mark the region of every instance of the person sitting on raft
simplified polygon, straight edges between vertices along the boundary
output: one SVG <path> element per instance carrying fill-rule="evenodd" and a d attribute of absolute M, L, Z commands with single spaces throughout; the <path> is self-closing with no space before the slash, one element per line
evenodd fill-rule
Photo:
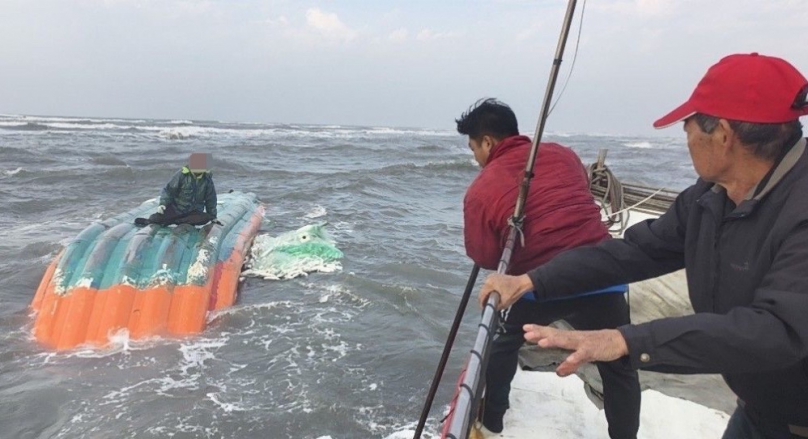
<path fill-rule="evenodd" d="M 212 154 L 204 153 L 194 153 L 190 155 L 188 165 L 179 170 L 162 190 L 160 201 L 157 212 L 149 217 L 146 223 L 166 226 L 174 224 L 202 225 L 217 219 L 217 196 L 209 165 Z"/>

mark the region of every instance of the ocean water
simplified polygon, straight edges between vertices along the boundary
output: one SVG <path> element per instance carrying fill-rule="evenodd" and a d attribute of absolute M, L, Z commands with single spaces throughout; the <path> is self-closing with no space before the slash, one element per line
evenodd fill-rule
<path fill-rule="evenodd" d="M 479 171 L 462 137 L 451 131 L 398 128 L 18 116 L 0 115 L 0 305 L 0 438 L 382 438 L 415 425 L 472 264 L 463 253 L 461 201 L 466 188 Z M 262 232 L 274 235 L 323 221 L 345 255 L 341 271 L 280 281 L 246 278 L 235 307 L 213 316 L 204 334 L 183 339 L 159 339 L 136 342 L 121 337 L 109 351 L 83 350 L 57 355 L 34 342 L 29 305 L 47 265 L 66 243 L 93 221 L 113 216 L 155 196 L 192 152 L 213 152 L 215 185 L 220 192 L 232 189 L 254 192 L 267 204 L 267 221 Z M 544 139 L 573 147 L 587 164 L 594 161 L 600 148 L 609 148 L 607 163 L 621 180 L 681 190 L 695 178 L 682 136 L 669 139 L 550 133 Z M 470 305 L 428 424 L 426 438 L 434 435 L 472 341 L 480 311 Z M 729 403 L 714 382 L 719 396 L 700 402 L 725 410 Z M 654 382 L 656 389 L 682 385 L 678 378 L 659 377 Z"/>

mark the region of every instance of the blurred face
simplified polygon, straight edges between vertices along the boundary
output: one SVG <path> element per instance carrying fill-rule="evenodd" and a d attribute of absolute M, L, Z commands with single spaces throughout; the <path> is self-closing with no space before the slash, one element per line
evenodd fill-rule
<path fill-rule="evenodd" d="M 474 157 L 480 167 L 484 167 L 487 163 L 491 152 L 496 143 L 492 137 L 488 136 L 484 136 L 478 140 L 469 137 L 468 145 L 474 155 Z"/>
<path fill-rule="evenodd" d="M 202 153 L 192 153 L 189 159 L 189 166 L 191 170 L 193 175 L 198 179 L 202 177 L 209 168 L 210 164 L 209 162 L 210 154 Z"/>

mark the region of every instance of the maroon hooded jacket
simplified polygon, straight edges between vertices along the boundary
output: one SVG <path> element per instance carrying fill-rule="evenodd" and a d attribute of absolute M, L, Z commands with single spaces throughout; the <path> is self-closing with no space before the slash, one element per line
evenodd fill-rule
<path fill-rule="evenodd" d="M 510 263 L 508 274 L 520 275 L 543 264 L 562 251 L 585 245 L 596 244 L 611 237 L 602 221 L 600 211 L 591 194 L 585 169 L 578 156 L 569 148 L 553 143 L 541 143 L 526 205 L 524 226 L 525 248 L 521 248 L 519 238 Z M 464 202 L 465 244 L 467 255 L 482 268 L 495 271 L 503 251 L 509 230 L 509 220 L 513 215 L 531 146 L 531 140 L 525 136 L 515 136 L 504 139 L 491 153 L 486 165 L 467 191 Z"/>

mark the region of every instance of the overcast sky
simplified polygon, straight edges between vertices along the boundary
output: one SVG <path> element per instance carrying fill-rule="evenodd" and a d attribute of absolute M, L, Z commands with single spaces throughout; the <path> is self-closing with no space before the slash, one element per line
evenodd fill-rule
<path fill-rule="evenodd" d="M 0 0 L 0 113 L 48 115 L 186 119 L 234 121 L 452 128 L 454 118 L 481 96 L 496 97 L 512 105 L 526 133 L 534 130 L 567 0 L 406 0 L 339 0 Z M 686 99 L 707 68 L 726 54 L 755 51 L 784 58 L 808 75 L 808 0 L 587 0 L 577 61 L 567 89 L 547 125 L 550 132 L 652 135 L 651 122 Z M 583 2 L 579 0 L 560 82 L 568 77 Z"/>

